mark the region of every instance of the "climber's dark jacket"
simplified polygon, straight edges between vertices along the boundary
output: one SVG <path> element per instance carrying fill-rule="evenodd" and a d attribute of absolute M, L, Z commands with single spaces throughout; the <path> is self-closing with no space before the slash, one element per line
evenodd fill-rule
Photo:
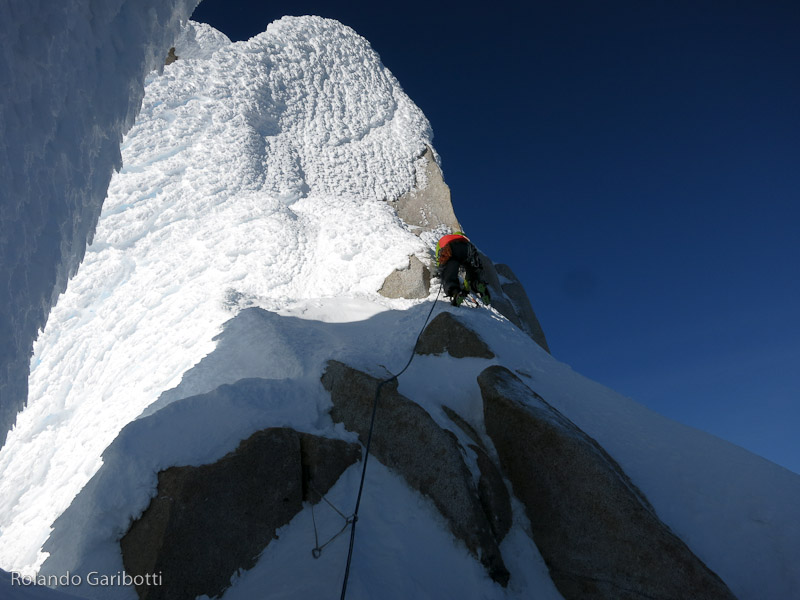
<path fill-rule="evenodd" d="M 458 233 L 442 237 L 437 243 L 436 251 L 437 265 L 440 270 L 444 291 L 447 296 L 454 297 L 463 289 L 467 290 L 483 282 L 481 261 L 477 250 L 467 237 L 462 234 Z M 458 275 L 460 266 L 465 267 L 465 286 L 462 288 Z"/>

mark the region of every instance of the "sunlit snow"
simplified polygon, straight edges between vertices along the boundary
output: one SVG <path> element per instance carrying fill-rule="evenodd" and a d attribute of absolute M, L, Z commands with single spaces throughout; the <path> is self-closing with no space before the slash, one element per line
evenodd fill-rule
<path fill-rule="evenodd" d="M 31 366 L 30 402 L 0 453 L 0 567 L 29 574 L 96 571 L 113 573 L 123 568 L 118 539 L 155 493 L 156 473 L 167 466 L 213 462 L 258 428 L 283 425 L 332 437 L 356 439 L 328 416 L 330 400 L 318 381 L 326 360 L 334 357 L 377 375 L 396 372 L 405 364 L 437 289 L 424 301 L 388 300 L 376 294 L 387 274 L 408 264 L 409 254 L 428 259 L 434 237 L 413 235 L 387 204 L 416 184 L 414 164 L 433 138 L 427 121 L 362 37 L 336 22 L 317 18 L 284 18 L 250 41 L 233 44 L 206 25 L 190 24 L 177 44 L 178 61 L 149 78 L 142 113 L 122 145 L 123 170 L 113 179 L 92 246 L 37 341 Z M 490 364 L 502 363 L 606 448 L 650 500 L 660 516 L 742 599 L 787 598 L 800 588 L 800 521 L 800 477 L 732 445 L 668 420 L 571 371 L 490 308 L 459 312 L 498 354 L 494 360 L 418 356 L 400 380 L 400 391 L 421 404 L 443 427 L 451 427 L 441 407 L 452 407 L 483 433 L 478 374 Z M 526 528 L 524 510 L 515 505 L 515 524 L 502 546 L 511 575 L 508 591 L 498 587 L 451 534 L 433 506 L 376 461 L 368 474 L 349 597 L 559 598 Z M 237 576 L 224 598 L 249 598 L 269 586 L 271 597 L 320 597 L 338 590 L 347 549 L 344 538 L 331 545 L 318 562 L 311 557 L 310 508 L 305 507 L 268 547 L 255 569 Z M 353 466 L 332 489 L 330 499 L 349 511 L 356 493 L 359 466 Z M 132 588 L 66 590 L 100 598 L 136 598 Z M 440 301 L 437 310 L 455 310 Z"/>
<path fill-rule="evenodd" d="M 38 548 L 49 533 L 50 525 L 100 465 L 100 454 L 122 428 L 212 349 L 223 322 L 232 317 L 232 301 L 256 297 L 260 305 L 279 308 L 299 298 L 374 295 L 385 277 L 411 254 L 426 252 L 421 240 L 403 228 L 384 200 L 396 197 L 413 185 L 413 162 L 431 138 L 428 123 L 363 39 L 331 21 L 303 19 L 278 22 L 252 41 L 232 45 L 209 33 L 209 26 L 192 25 L 201 35 L 186 35 L 177 50 L 190 56 L 198 40 L 212 43 L 214 60 L 181 59 L 150 79 L 141 115 L 123 143 L 123 170 L 113 178 L 92 245 L 76 277 L 51 313 L 47 327 L 37 340 L 31 367 L 29 403 L 0 454 L 0 525 L 3 537 L 0 564 L 29 571 L 42 561 Z"/>

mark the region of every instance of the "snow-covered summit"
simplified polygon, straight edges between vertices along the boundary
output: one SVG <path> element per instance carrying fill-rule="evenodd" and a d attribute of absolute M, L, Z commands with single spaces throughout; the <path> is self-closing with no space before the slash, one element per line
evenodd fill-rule
<path fill-rule="evenodd" d="M 176 56 L 180 59 L 187 60 L 192 59 L 209 60 L 217 50 L 231 44 L 231 40 L 222 32 L 206 24 L 188 20 L 175 41 Z"/>
<path fill-rule="evenodd" d="M 381 301 L 376 292 L 389 272 L 406 264 L 410 254 L 428 255 L 425 243 L 406 228 L 387 203 L 415 185 L 415 163 L 430 142 L 430 126 L 363 38 L 338 22 L 312 17 L 282 19 L 248 42 L 231 44 L 201 25 L 191 25 L 178 44 L 179 59 L 160 74 L 150 75 L 140 116 L 122 144 L 123 168 L 112 180 L 93 241 L 78 272 L 53 311 L 36 344 L 31 367 L 29 403 L 0 454 L 3 541 L 0 560 L 10 568 L 31 569 L 42 560 L 37 553 L 53 521 L 101 464 L 100 454 L 118 432 L 215 347 L 214 339 L 239 303 L 248 302 L 276 310 L 308 298 L 365 296 Z"/>
<path fill-rule="evenodd" d="M 282 19 L 248 42 L 233 43 L 207 26 L 189 23 L 175 43 L 178 61 L 148 77 L 142 112 L 122 145 L 123 169 L 112 180 L 92 245 L 36 343 L 30 378 L 30 402 L 0 453 L 0 568 L 29 574 L 114 573 L 123 568 L 118 540 L 156 492 L 157 472 L 174 465 L 200 465 L 215 461 L 259 428 L 279 426 L 353 442 L 357 437 L 330 417 L 331 399 L 319 381 L 327 359 L 335 358 L 371 373 L 396 372 L 405 362 L 436 291 L 420 301 L 384 298 L 377 292 L 390 272 L 407 267 L 410 256 L 428 260 L 435 232 L 419 233 L 398 217 L 391 202 L 424 182 L 420 176 L 432 136 L 429 124 L 363 38 L 334 20 L 303 17 Z M 480 309 L 461 315 L 494 351 L 495 359 L 420 355 L 400 381 L 399 392 L 415 400 L 442 429 L 456 430 L 444 407 L 473 425 L 475 437 L 487 443 L 476 376 L 491 364 L 503 364 L 604 447 L 648 498 L 657 513 L 740 598 L 787 597 L 800 586 L 800 529 L 793 512 L 800 501 L 800 478 L 720 440 L 669 421 L 571 371 L 495 311 Z M 512 525 L 501 547 L 510 575 L 507 590 L 497 585 L 447 529 L 430 501 L 410 488 L 399 475 L 374 460 L 369 469 L 352 582 L 352 597 L 560 598 L 538 553 L 520 502 L 514 500 Z M 311 557 L 312 519 L 307 506 L 281 532 L 252 571 L 240 574 L 225 598 L 251 598 L 267 589 L 279 597 L 319 597 L 339 587 L 345 545 L 333 543 L 318 562 Z M 352 507 L 359 473 L 351 467 L 331 490 L 330 501 Z M 66 590 L 90 597 L 135 598 L 131 587 L 84 587 Z M 332 528 L 335 516 L 327 516 L 322 526 Z"/>

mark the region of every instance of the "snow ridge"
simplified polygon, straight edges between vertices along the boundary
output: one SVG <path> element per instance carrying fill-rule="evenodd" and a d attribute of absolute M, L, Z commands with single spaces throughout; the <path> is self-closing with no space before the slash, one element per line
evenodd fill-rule
<path fill-rule="evenodd" d="M 178 61 L 149 77 L 142 110 L 122 146 L 123 169 L 112 179 L 92 245 L 33 348 L 29 405 L 0 452 L 0 568 L 29 574 L 121 570 L 118 539 L 155 493 L 156 471 L 171 465 L 213 462 L 258 428 L 283 425 L 352 441 L 355 435 L 329 419 L 330 399 L 318 380 L 329 357 L 378 375 L 400 370 L 436 291 L 423 301 L 389 300 L 376 293 L 389 273 L 408 265 L 408 256 L 429 257 L 431 239 L 414 235 L 387 203 L 413 188 L 418 177 L 415 167 L 432 136 L 428 123 L 362 37 L 340 23 L 315 17 L 281 19 L 249 42 L 234 43 L 207 26 L 189 22 L 176 41 Z M 573 372 L 492 309 L 463 310 L 460 314 L 496 354 L 495 360 L 419 355 L 399 382 L 399 392 L 419 403 L 441 427 L 453 428 L 443 405 L 460 414 L 488 444 L 476 376 L 492 364 L 503 364 L 606 449 L 649 500 L 661 518 L 743 599 L 792 597 L 800 587 L 799 477 L 728 443 L 670 421 Z M 514 501 L 514 525 L 501 547 L 511 574 L 508 589 L 501 589 L 448 531 L 432 503 L 409 488 L 400 477 L 375 461 L 370 463 L 349 591 L 354 598 L 560 598 L 529 534 L 524 510 Z M 236 577 L 224 598 L 252 598 L 269 588 L 271 597 L 320 597 L 339 587 L 346 544 L 331 545 L 317 562 L 311 556 L 310 513 L 305 507 L 267 548 L 255 568 Z M 351 467 L 331 491 L 328 497 L 340 507 L 353 506 L 359 472 Z M 135 599 L 132 588 L 66 590 L 90 597 Z M 9 575 L 0 571 L 0 591 L 7 592 Z"/>

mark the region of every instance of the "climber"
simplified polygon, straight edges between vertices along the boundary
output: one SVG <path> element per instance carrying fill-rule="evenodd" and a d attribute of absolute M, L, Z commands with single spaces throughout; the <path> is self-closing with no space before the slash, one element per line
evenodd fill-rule
<path fill-rule="evenodd" d="M 436 244 L 436 259 L 445 295 L 450 297 L 452 306 L 459 306 L 467 296 L 470 291 L 474 291 L 487 306 L 490 302 L 490 295 L 482 276 L 482 264 L 477 249 L 462 232 L 458 231 L 453 234 L 444 236 Z M 465 270 L 463 287 L 459 280 L 459 269 L 462 265 Z"/>

